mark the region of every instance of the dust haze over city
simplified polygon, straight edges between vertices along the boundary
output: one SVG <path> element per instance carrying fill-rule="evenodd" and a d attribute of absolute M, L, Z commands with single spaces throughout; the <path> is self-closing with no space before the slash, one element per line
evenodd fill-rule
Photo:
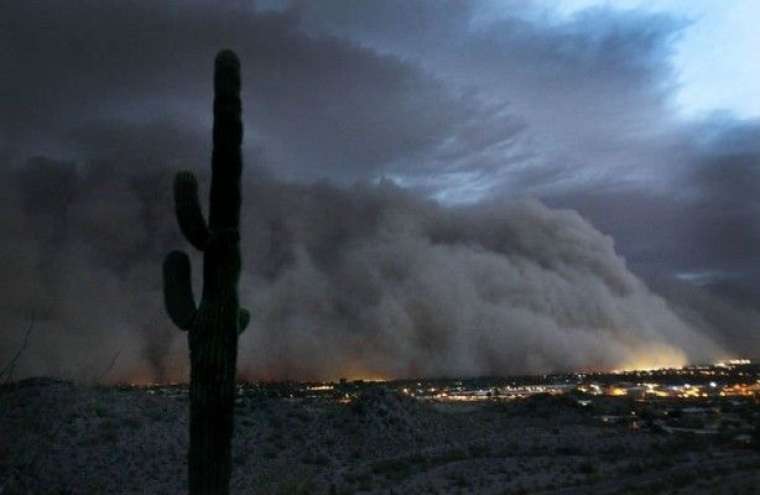
<path fill-rule="evenodd" d="M 187 382 L 189 374 L 186 339 L 165 316 L 161 291 L 161 260 L 183 241 L 173 217 L 171 182 L 177 169 L 193 170 L 207 191 L 211 128 L 209 62 L 221 47 L 234 47 L 243 63 L 244 156 L 240 300 L 253 314 L 249 328 L 240 338 L 238 369 L 243 380 L 304 380 L 494 376 L 571 371 L 655 368 L 760 356 L 758 297 L 760 123 L 755 103 L 702 101 L 681 60 L 708 12 L 644 8 L 632 2 L 485 2 L 404 1 L 376 2 L 110 2 L 7 2 L 0 6 L 0 60 L 5 70 L 0 82 L 0 224 L 3 229 L 0 364 L 13 359 L 32 320 L 35 328 L 14 372 L 18 378 L 42 375 L 77 380 L 102 379 L 112 383 Z M 757 88 L 758 78 L 746 73 L 732 84 Z"/>

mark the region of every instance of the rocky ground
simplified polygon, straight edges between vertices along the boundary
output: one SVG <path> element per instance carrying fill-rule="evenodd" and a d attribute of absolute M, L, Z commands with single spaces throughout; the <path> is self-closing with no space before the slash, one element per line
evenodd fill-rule
<path fill-rule="evenodd" d="M 668 434 L 647 428 L 631 429 L 630 423 L 604 424 L 596 412 L 571 398 L 541 396 L 505 403 L 447 404 L 423 402 L 379 387 L 369 388 L 349 403 L 320 399 L 268 398 L 259 394 L 241 394 L 236 409 L 233 493 L 258 494 L 443 493 L 482 494 L 760 494 L 760 450 L 708 435 Z M 181 494 L 186 483 L 187 405 L 186 390 L 166 393 L 150 389 L 83 386 L 39 378 L 0 388 L 0 494 Z M 624 413 L 629 404 L 621 401 L 619 407 Z"/>

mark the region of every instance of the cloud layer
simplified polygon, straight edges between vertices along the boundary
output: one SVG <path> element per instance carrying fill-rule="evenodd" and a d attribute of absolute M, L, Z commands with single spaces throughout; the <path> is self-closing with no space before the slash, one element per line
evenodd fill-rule
<path fill-rule="evenodd" d="M 504 373 L 585 367 L 619 367 L 709 359 L 735 353 L 760 353 L 753 302 L 760 296 L 760 272 L 756 271 L 760 124 L 717 114 L 703 121 L 681 122 L 672 113 L 673 70 L 669 59 L 674 41 L 687 24 L 667 16 L 605 8 L 587 10 L 570 19 L 554 17 L 528 2 L 515 2 L 496 12 L 484 3 L 381 2 L 292 2 L 269 12 L 241 2 L 220 6 L 195 0 L 181 5 L 109 2 L 49 3 L 45 9 L 21 2 L 0 5 L 0 60 L 7 76 L 0 80 L 0 167 L 4 265 L 3 326 L 8 329 L 0 342 L 0 363 L 13 353 L 33 312 L 36 337 L 19 372 L 95 377 L 119 354 L 109 379 L 173 379 L 185 376 L 184 339 L 169 325 L 160 305 L 160 263 L 165 252 L 183 245 L 171 213 L 171 176 L 180 167 L 207 174 L 211 97 L 210 61 L 220 47 L 234 47 L 243 59 L 246 170 L 243 299 L 254 311 L 254 325 L 242 340 L 241 369 L 248 377 L 292 378 L 379 375 Z"/>
<path fill-rule="evenodd" d="M 249 221 L 247 236 L 254 241 L 249 256 L 254 269 L 244 294 L 253 303 L 254 331 L 243 338 L 244 372 L 257 376 L 319 377 L 354 376 L 429 376 L 480 375 L 681 364 L 718 358 L 724 351 L 685 322 L 626 268 L 624 260 L 614 252 L 613 242 L 572 211 L 549 209 L 537 201 L 491 202 L 451 210 L 412 197 L 390 185 L 339 190 L 324 185 L 302 188 L 264 183 L 251 191 L 250 209 L 259 213 Z"/>
<path fill-rule="evenodd" d="M 291 379 L 476 375 L 680 364 L 719 358 L 725 351 L 678 315 L 628 270 L 624 260 L 614 252 L 613 242 L 572 210 L 551 210 L 537 201 L 485 202 L 475 206 L 448 208 L 417 198 L 388 182 L 341 189 L 327 184 L 295 185 L 264 179 L 247 183 L 243 226 L 245 274 L 242 278 L 241 300 L 254 314 L 251 327 L 241 340 L 240 370 L 248 378 Z M 102 175 L 103 164 L 81 174 L 70 165 L 36 158 L 8 182 L 12 186 L 5 196 L 18 202 L 10 208 L 24 213 L 2 226 L 15 242 L 5 245 L 3 278 L 21 281 L 4 294 L 12 331 L 19 339 L 26 319 L 34 317 L 37 331 L 21 372 L 98 378 L 118 354 L 118 366 L 109 372 L 109 380 L 182 380 L 186 375 L 184 336 L 169 324 L 161 308 L 159 265 L 163 252 L 182 243 L 171 218 L 168 174 L 137 175 L 114 168 Z"/>

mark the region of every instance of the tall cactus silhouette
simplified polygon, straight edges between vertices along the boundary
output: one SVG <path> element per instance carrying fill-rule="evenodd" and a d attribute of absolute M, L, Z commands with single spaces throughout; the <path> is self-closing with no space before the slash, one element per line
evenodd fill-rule
<path fill-rule="evenodd" d="M 208 225 L 205 220 L 198 200 L 198 185 L 194 175 L 186 171 L 177 173 L 174 184 L 174 194 L 176 214 L 181 231 L 190 243 L 203 253 L 203 289 L 200 304 L 196 307 L 191 282 L 191 270 L 189 256 L 181 251 L 172 251 L 166 257 L 163 269 L 165 306 L 170 317 L 179 328 L 188 332 L 191 367 L 190 406 L 190 445 L 188 457 L 189 494 L 229 494 L 237 351 L 238 337 L 249 321 L 250 314 L 239 307 L 238 285 L 241 263 L 239 244 L 239 228 L 241 193 L 240 181 L 242 168 L 241 149 L 242 133 L 240 90 L 240 65 L 236 54 L 228 49 L 218 53 L 215 61 L 212 171 Z"/>

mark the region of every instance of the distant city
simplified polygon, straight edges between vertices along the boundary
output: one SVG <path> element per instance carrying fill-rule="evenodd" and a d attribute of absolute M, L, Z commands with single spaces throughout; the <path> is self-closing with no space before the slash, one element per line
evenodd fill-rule
<path fill-rule="evenodd" d="M 760 359 L 732 359 L 717 363 L 651 370 L 558 373 L 504 377 L 454 378 L 390 380 L 341 380 L 326 382 L 243 382 L 238 384 L 238 404 L 257 398 L 309 403 L 336 403 L 350 405 L 367 393 L 378 388 L 436 407 L 458 407 L 526 403 L 532 407 L 543 398 L 562 401 L 565 405 L 587 413 L 598 424 L 618 425 L 635 430 L 641 429 L 668 434 L 705 435 L 741 445 L 749 445 L 757 434 L 758 408 L 760 401 Z M 187 399 L 187 384 L 164 385 L 123 385 L 124 389 L 143 389 L 152 394 L 173 397 L 182 401 Z"/>
<path fill-rule="evenodd" d="M 243 382 L 238 385 L 240 392 L 280 398 L 319 398 L 349 401 L 364 389 L 380 385 L 420 400 L 444 402 L 517 400 L 540 394 L 556 395 L 569 394 L 596 396 L 627 397 L 638 400 L 715 398 L 720 397 L 752 397 L 760 400 L 760 359 L 733 359 L 710 364 L 692 365 L 676 368 L 598 372 L 581 372 L 497 377 L 372 380 L 341 380 L 324 382 Z M 130 388 L 145 388 L 152 391 L 182 388 L 179 384 L 149 384 L 145 385 L 124 385 Z"/>
<path fill-rule="evenodd" d="M 293 397 L 330 397 L 347 400 L 367 386 L 379 383 L 386 387 L 418 399 L 446 402 L 461 401 L 516 400 L 539 394 L 558 395 L 572 393 L 594 396 L 628 397 L 641 400 L 702 398 L 743 396 L 760 398 L 760 360 L 734 359 L 711 364 L 649 370 L 560 373 L 506 377 L 450 378 L 381 381 L 383 380 L 340 380 L 336 382 L 296 384 L 248 384 L 242 387 L 278 388 L 286 385 Z"/>

